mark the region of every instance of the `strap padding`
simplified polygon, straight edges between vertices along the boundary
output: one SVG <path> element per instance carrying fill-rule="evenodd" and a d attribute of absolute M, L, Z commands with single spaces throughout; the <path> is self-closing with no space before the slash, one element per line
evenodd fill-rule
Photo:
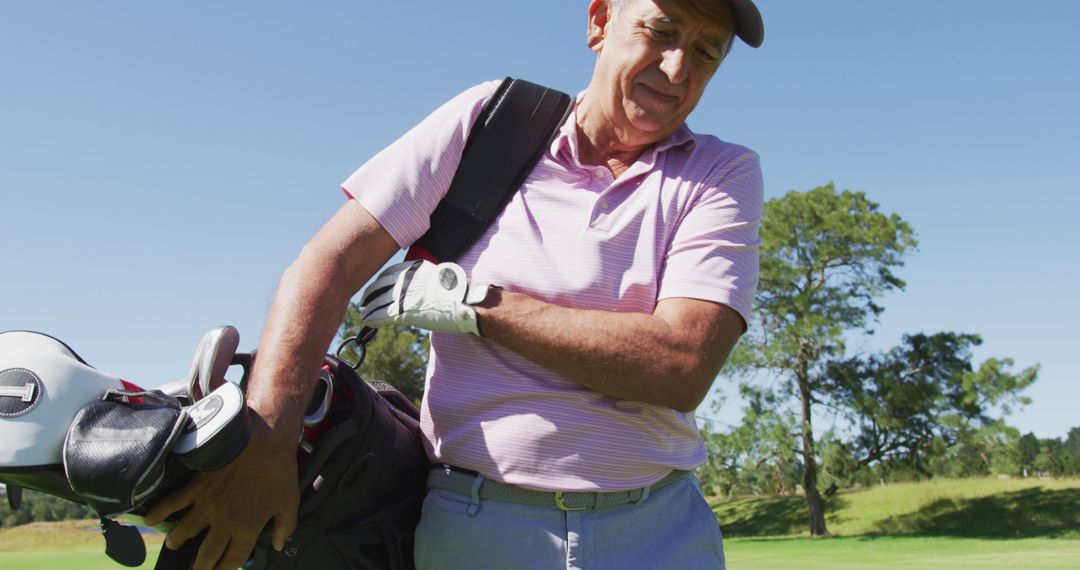
<path fill-rule="evenodd" d="M 479 117 L 466 142 L 461 161 L 447 194 L 432 214 L 430 229 L 414 245 L 425 250 L 439 261 L 452 261 L 473 244 L 494 221 L 543 155 L 555 132 L 565 119 L 573 101 L 567 94 L 522 80 L 507 78 L 500 86 Z"/>

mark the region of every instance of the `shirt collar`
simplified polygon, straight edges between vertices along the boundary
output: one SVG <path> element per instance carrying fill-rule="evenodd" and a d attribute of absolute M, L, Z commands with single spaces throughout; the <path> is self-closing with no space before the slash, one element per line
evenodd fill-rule
<path fill-rule="evenodd" d="M 561 126 L 549 149 L 552 156 L 570 160 L 574 165 L 581 167 L 576 125 L 576 117 L 577 109 L 586 91 L 582 90 L 577 96 L 573 110 Z M 694 134 L 684 122 L 672 135 L 657 143 L 643 154 L 642 158 L 653 156 L 679 146 L 688 145 L 687 149 L 692 149 L 695 143 Z"/>

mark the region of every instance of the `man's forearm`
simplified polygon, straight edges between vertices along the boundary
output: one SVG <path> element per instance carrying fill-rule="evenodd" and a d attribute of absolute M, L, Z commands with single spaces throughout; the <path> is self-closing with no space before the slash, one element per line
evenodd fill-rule
<path fill-rule="evenodd" d="M 340 271 L 306 250 L 283 275 L 260 340 L 260 348 L 247 392 L 247 400 L 252 409 L 277 433 L 294 434 L 298 432 L 303 412 L 313 391 L 318 369 L 342 319 L 352 292 L 346 290 Z"/>
<path fill-rule="evenodd" d="M 249 405 L 277 433 L 297 433 L 324 356 L 338 329 L 352 296 L 398 249 L 397 244 L 363 207 L 350 200 L 312 239 L 282 277 L 260 341 L 260 348 L 247 395 Z"/>
<path fill-rule="evenodd" d="M 654 314 L 624 313 L 596 310 L 569 309 L 540 301 L 523 294 L 496 290 L 477 308 L 482 335 L 576 382 L 612 397 L 660 405 L 683 411 L 693 411 L 705 397 L 713 380 L 741 333 L 743 323 L 734 311 L 716 303 L 687 299 L 662 301 Z"/>

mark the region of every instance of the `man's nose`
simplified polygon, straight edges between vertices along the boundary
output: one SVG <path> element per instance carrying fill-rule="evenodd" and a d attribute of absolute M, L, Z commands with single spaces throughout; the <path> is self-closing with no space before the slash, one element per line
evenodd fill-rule
<path fill-rule="evenodd" d="M 680 47 L 664 50 L 660 64 L 660 69 L 667 77 L 670 83 L 675 84 L 681 83 L 686 79 L 688 71 L 688 65 L 685 48 Z"/>

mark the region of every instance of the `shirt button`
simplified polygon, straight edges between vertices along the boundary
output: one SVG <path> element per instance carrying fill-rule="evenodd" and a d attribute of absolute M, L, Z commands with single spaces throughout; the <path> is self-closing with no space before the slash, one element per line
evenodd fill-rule
<path fill-rule="evenodd" d="M 609 207 L 609 203 L 606 201 L 602 201 L 600 204 L 600 208 L 604 210 L 607 210 Z"/>
<path fill-rule="evenodd" d="M 605 175 L 607 171 L 605 169 L 601 168 L 597 168 L 594 172 L 594 176 L 597 178 L 603 178 Z"/>

